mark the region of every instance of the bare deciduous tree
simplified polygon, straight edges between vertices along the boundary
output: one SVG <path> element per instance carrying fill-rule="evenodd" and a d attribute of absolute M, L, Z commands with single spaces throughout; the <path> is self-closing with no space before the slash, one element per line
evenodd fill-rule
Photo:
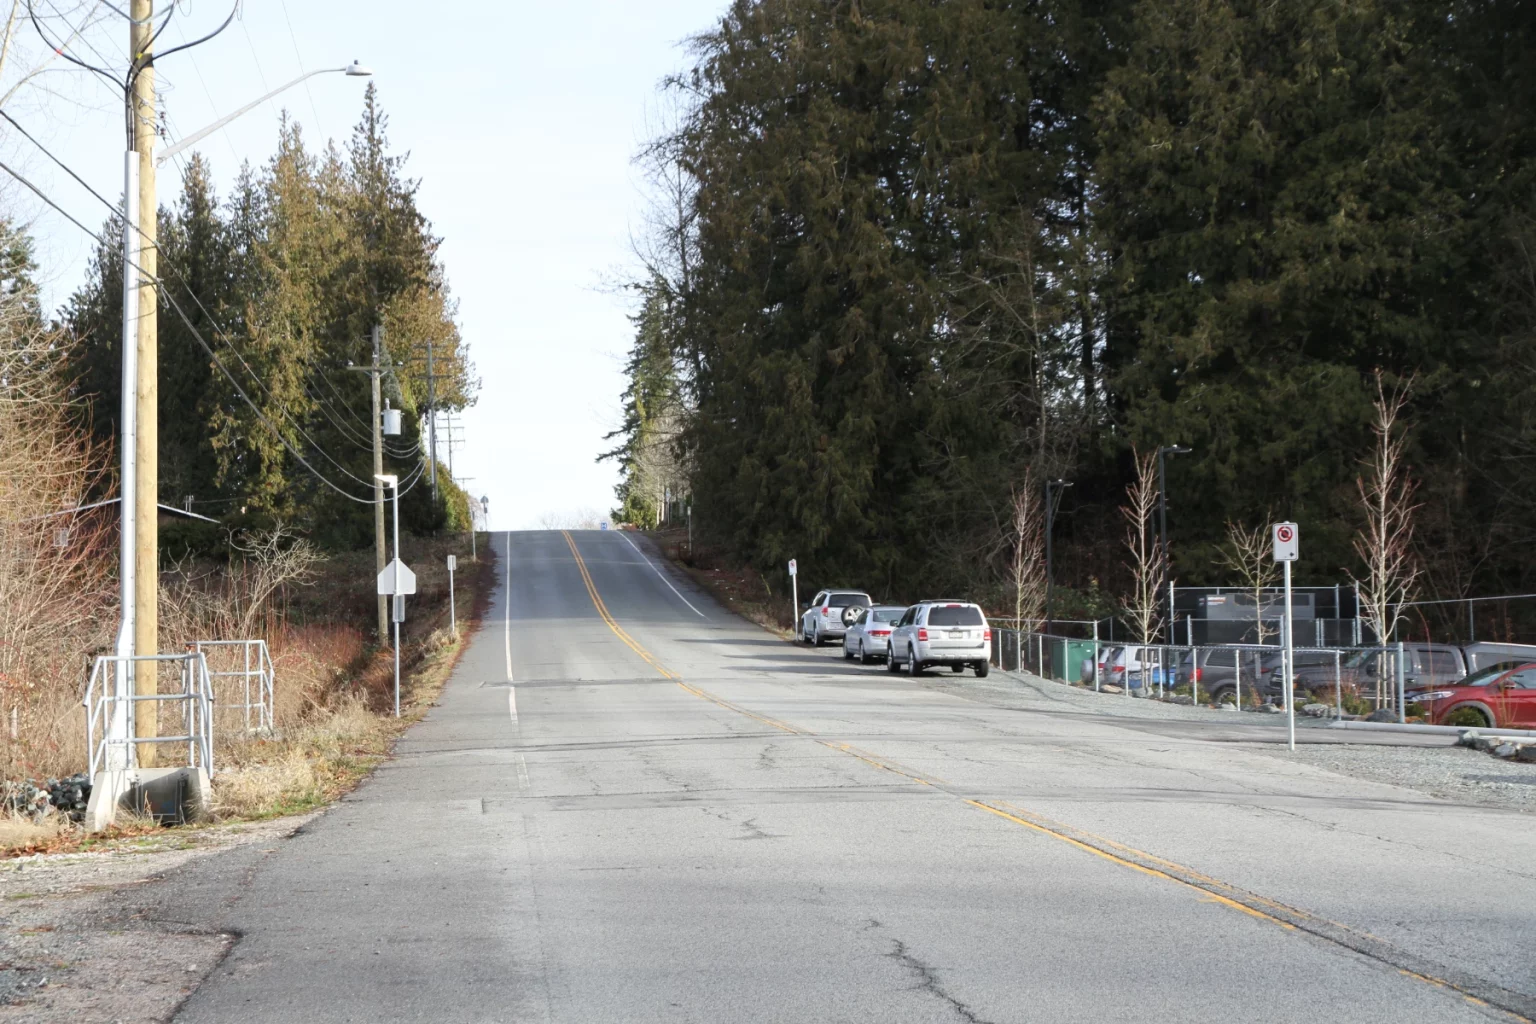
<path fill-rule="evenodd" d="M 1374 444 L 1364 472 L 1355 482 L 1365 521 L 1354 542 L 1354 550 L 1366 569 L 1362 578 L 1355 577 L 1363 617 L 1375 632 L 1379 642 L 1385 643 L 1392 637 L 1402 617 L 1402 605 L 1413 598 L 1421 571 L 1413 552 L 1416 482 L 1409 477 L 1404 458 L 1405 441 L 1400 422 L 1414 382 L 1410 379 L 1389 389 L 1379 369 L 1375 375 L 1374 421 L 1372 425 Z"/>
<path fill-rule="evenodd" d="M 1046 583 L 1044 556 L 1043 512 L 1037 484 L 1031 471 L 1026 471 L 1022 485 L 1013 495 L 1012 507 L 1013 554 L 1010 569 L 1014 603 L 1014 621 L 1017 629 L 1034 628 L 1043 615 Z"/>
<path fill-rule="evenodd" d="M 92 448 L 69 396 L 68 378 L 62 371 L 70 340 L 47 329 L 37 314 L 34 291 L 20 278 L 0 280 L 0 497 L 0 712 L 7 724 L 0 742 L 0 775 L 41 774 L 44 756 L 64 760 L 83 746 L 83 730 L 78 729 L 80 657 L 111 643 L 113 508 L 79 511 L 84 498 L 100 481 L 106 459 Z"/>
<path fill-rule="evenodd" d="M 1226 523 L 1227 541 L 1220 551 L 1220 563 L 1236 575 L 1244 588 L 1253 596 L 1258 644 L 1264 644 L 1267 637 L 1277 632 L 1267 628 L 1263 615 L 1265 604 L 1264 591 L 1274 586 L 1279 572 L 1278 565 L 1274 562 L 1271 537 L 1267 526 L 1248 528 L 1230 521 Z"/>
<path fill-rule="evenodd" d="M 1126 525 L 1125 545 L 1132 559 L 1126 564 L 1132 574 L 1132 591 L 1125 603 L 1130 624 L 1140 643 L 1152 643 L 1163 628 L 1160 596 L 1167 577 L 1166 556 L 1152 526 L 1158 503 L 1156 455 L 1133 452 L 1137 475 L 1127 488 L 1127 502 L 1119 508 Z"/>

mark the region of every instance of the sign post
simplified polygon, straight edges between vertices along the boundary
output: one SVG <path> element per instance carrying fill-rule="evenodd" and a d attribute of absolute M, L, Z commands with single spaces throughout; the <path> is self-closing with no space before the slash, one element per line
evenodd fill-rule
<path fill-rule="evenodd" d="M 799 617 L 797 573 L 797 559 L 790 559 L 788 565 L 788 569 L 792 584 L 792 611 L 793 629 L 797 634 L 794 639 L 798 640 Z"/>
<path fill-rule="evenodd" d="M 400 692 L 400 624 L 405 618 L 405 595 L 416 594 L 416 575 L 396 556 L 377 577 L 377 594 L 392 596 L 393 611 L 394 659 L 394 693 L 395 717 L 399 718 L 400 710 L 399 696 Z"/>
<path fill-rule="evenodd" d="M 458 635 L 456 624 L 456 597 L 454 589 L 454 575 L 456 568 L 456 555 L 450 553 L 446 558 L 446 562 L 449 579 L 451 633 L 456 639 Z"/>
<path fill-rule="evenodd" d="M 1299 530 L 1296 524 L 1287 522 L 1275 524 L 1272 531 L 1274 561 L 1282 563 L 1284 572 L 1284 644 L 1283 667 L 1284 673 L 1283 694 L 1286 705 L 1289 750 L 1295 751 L 1294 668 L 1294 650 L 1291 565 L 1299 556 Z"/>

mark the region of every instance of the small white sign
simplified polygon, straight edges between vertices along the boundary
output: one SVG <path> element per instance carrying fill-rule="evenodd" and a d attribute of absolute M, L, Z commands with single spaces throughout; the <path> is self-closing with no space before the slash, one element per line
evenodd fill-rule
<path fill-rule="evenodd" d="M 789 575 L 793 577 L 797 576 L 797 560 L 791 559 L 788 564 L 788 569 Z"/>
<path fill-rule="evenodd" d="M 447 568 L 450 573 L 456 570 L 456 555 L 450 553 L 447 557 Z"/>
<path fill-rule="evenodd" d="M 1279 523 L 1274 525 L 1272 530 L 1273 548 L 1273 559 L 1277 562 L 1286 562 L 1299 560 L 1299 527 L 1294 523 Z"/>
<path fill-rule="evenodd" d="M 381 595 L 407 595 L 416 593 L 416 577 L 413 571 L 398 559 L 393 559 L 377 577 L 377 593 Z"/>

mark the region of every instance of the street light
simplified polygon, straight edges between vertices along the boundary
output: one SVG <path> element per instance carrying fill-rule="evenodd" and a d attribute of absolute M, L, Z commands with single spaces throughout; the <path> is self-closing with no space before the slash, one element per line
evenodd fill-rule
<path fill-rule="evenodd" d="M 393 491 L 393 519 L 394 559 L 392 564 L 395 580 L 394 592 L 391 596 L 394 646 L 394 709 L 395 717 L 400 718 L 400 608 L 404 598 L 399 593 L 399 485 L 398 476 L 391 474 L 374 474 L 374 478 Z"/>
<path fill-rule="evenodd" d="M 1073 483 L 1058 479 L 1053 481 L 1047 480 L 1045 484 L 1045 546 L 1047 581 L 1045 601 L 1045 632 L 1049 635 L 1051 630 L 1053 587 L 1053 558 L 1052 537 L 1055 505 L 1064 489 L 1071 487 Z M 1053 489 L 1057 498 L 1053 501 Z"/>
<path fill-rule="evenodd" d="M 159 152 L 156 158 L 157 166 L 270 99 L 312 77 L 330 73 L 341 73 L 349 77 L 372 77 L 372 71 L 355 60 L 345 67 L 320 69 L 306 73 L 238 109 L 215 122 L 187 136 Z"/>
<path fill-rule="evenodd" d="M 1192 448 L 1176 444 L 1171 446 L 1160 447 L 1157 452 L 1158 462 L 1159 543 L 1164 569 L 1169 579 L 1169 601 L 1168 608 L 1170 637 L 1174 612 L 1172 586 L 1171 561 L 1169 557 L 1167 543 L 1165 468 L 1165 456 L 1170 455 L 1180 455 L 1192 452 Z"/>
<path fill-rule="evenodd" d="M 367 77 L 372 72 L 355 61 L 344 67 L 309 72 L 155 154 L 152 26 L 145 17 L 154 5 L 133 0 L 129 47 L 136 63 L 125 98 L 129 148 L 125 154 L 122 267 L 123 295 L 120 431 L 120 621 L 114 650 L 120 659 L 114 685 L 121 698 L 131 691 L 141 696 L 154 695 L 154 678 L 138 680 L 130 658 L 158 653 L 158 415 L 157 226 L 156 170 L 161 163 L 267 100 L 317 74 L 341 72 L 351 77 Z M 154 703 L 149 704 L 135 717 L 134 728 L 140 738 L 155 736 L 159 728 Z M 142 754 L 141 765 L 153 765 L 155 747 L 151 744 Z M 113 730 L 127 727 L 118 721 Z"/>

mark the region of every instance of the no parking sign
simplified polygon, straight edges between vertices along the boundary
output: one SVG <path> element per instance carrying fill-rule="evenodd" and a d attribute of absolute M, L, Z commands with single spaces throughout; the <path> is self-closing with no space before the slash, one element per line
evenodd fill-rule
<path fill-rule="evenodd" d="M 1299 552 L 1299 531 L 1296 523 L 1278 523 L 1273 526 L 1272 534 L 1273 538 L 1273 559 L 1277 562 L 1289 562 L 1298 560 Z"/>

